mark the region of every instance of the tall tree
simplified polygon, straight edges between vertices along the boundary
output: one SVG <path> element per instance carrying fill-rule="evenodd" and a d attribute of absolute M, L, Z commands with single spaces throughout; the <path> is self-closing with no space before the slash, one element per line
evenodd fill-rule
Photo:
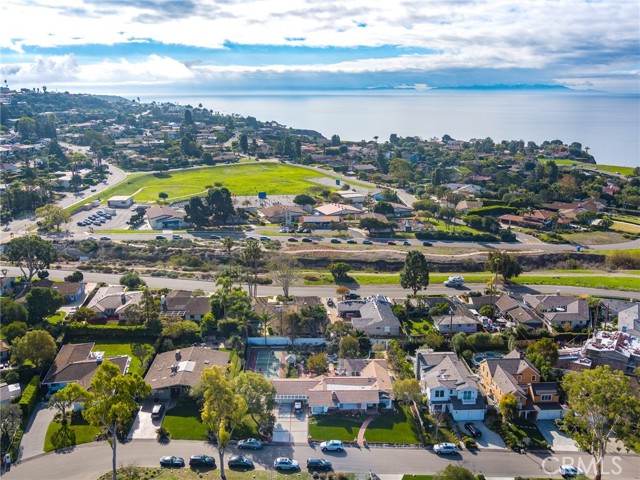
<path fill-rule="evenodd" d="M 557 344 L 550 338 L 543 338 L 528 346 L 526 350 L 526 355 L 537 369 L 540 370 L 543 380 L 547 381 L 550 380 L 551 370 L 557 361 L 559 357 Z"/>
<path fill-rule="evenodd" d="M 249 293 L 253 297 L 257 296 L 258 274 L 260 268 L 262 264 L 263 254 L 260 244 L 256 241 L 248 241 L 241 253 L 240 258 L 245 267 L 250 271 L 247 278 Z"/>
<path fill-rule="evenodd" d="M 264 375 L 249 371 L 244 371 L 235 378 L 234 391 L 243 398 L 247 405 L 247 412 L 259 427 L 266 425 L 270 422 L 275 403 L 276 390 L 272 382 L 267 379 Z"/>
<path fill-rule="evenodd" d="M 491 251 L 488 255 L 486 266 L 487 270 L 491 271 L 495 275 L 501 275 L 505 281 L 518 276 L 522 273 L 522 267 L 516 257 L 508 252 L 500 251 Z"/>
<path fill-rule="evenodd" d="M 132 355 L 139 360 L 140 364 L 144 369 L 146 359 L 151 355 L 152 349 L 149 345 L 140 343 L 134 343 L 130 345 Z"/>
<path fill-rule="evenodd" d="M 192 197 L 185 206 L 186 220 L 198 226 L 205 226 L 209 224 L 210 218 L 210 212 L 206 205 L 201 197 Z"/>
<path fill-rule="evenodd" d="M 246 154 L 248 150 L 248 138 L 246 134 L 242 133 L 239 137 L 239 142 L 240 148 L 244 154 Z"/>
<path fill-rule="evenodd" d="M 519 408 L 517 398 L 511 393 L 507 393 L 501 396 L 499 403 L 499 409 L 504 421 L 508 422 L 512 420 L 516 417 Z"/>
<path fill-rule="evenodd" d="M 224 224 L 230 216 L 234 214 L 235 212 L 230 191 L 226 188 L 214 188 L 207 191 L 206 202 L 212 218 L 215 223 L 220 224 Z"/>
<path fill-rule="evenodd" d="M 57 347 L 55 341 L 49 332 L 42 330 L 33 330 L 28 332 L 23 336 L 15 339 L 12 345 L 12 361 L 18 364 L 22 364 L 28 360 L 32 362 L 38 368 L 50 362 L 55 358 L 57 351 Z"/>
<path fill-rule="evenodd" d="M 8 446 L 12 443 L 14 437 L 21 423 L 22 417 L 22 410 L 18 404 L 4 404 L 0 406 L 0 444 L 2 447 L 0 451 L 3 455 L 8 450 Z"/>
<path fill-rule="evenodd" d="M 0 298 L 0 311 L 2 314 L 2 324 L 6 325 L 15 322 L 25 322 L 27 317 L 27 312 L 23 305 L 15 301 L 8 297 L 4 296 Z"/>
<path fill-rule="evenodd" d="M 408 405 L 414 402 L 418 403 L 422 397 L 422 391 L 418 380 L 414 378 L 406 378 L 401 380 L 399 379 L 394 382 L 393 389 L 394 397 L 400 402 L 406 405 Z"/>
<path fill-rule="evenodd" d="M 67 410 L 73 406 L 73 404 L 82 399 L 85 391 L 78 383 L 73 382 L 66 385 L 63 389 L 59 390 L 50 397 L 48 405 L 50 409 L 57 409 L 61 414 L 63 426 L 67 421 Z"/>
<path fill-rule="evenodd" d="M 55 229 L 59 230 L 61 225 L 71 221 L 71 214 L 61 207 L 52 204 L 48 204 L 35 210 L 36 217 L 41 218 L 43 226 L 48 229 Z"/>
<path fill-rule="evenodd" d="M 309 205 L 314 205 L 317 203 L 315 199 L 309 195 L 307 194 L 299 194 L 294 197 L 293 202 L 295 204 L 300 206 Z"/>
<path fill-rule="evenodd" d="M 298 273 L 298 264 L 295 258 L 287 255 L 286 256 L 282 256 L 275 261 L 272 266 L 273 277 L 273 281 L 282 287 L 284 296 L 288 298 L 290 287 L 295 280 Z"/>
<path fill-rule="evenodd" d="M 45 318 L 55 313 L 64 303 L 64 296 L 58 291 L 50 288 L 40 287 L 33 287 L 26 296 L 26 307 L 28 314 L 28 322 L 33 325 L 41 321 Z"/>
<path fill-rule="evenodd" d="M 317 375 L 321 375 L 329 371 L 329 367 L 327 355 L 325 352 L 319 352 L 318 354 L 312 355 L 308 357 L 306 364 L 308 369 L 313 373 Z"/>
<path fill-rule="evenodd" d="M 92 380 L 89 391 L 81 392 L 85 402 L 85 408 L 82 413 L 85 420 L 93 426 L 104 428 L 111 439 L 110 444 L 112 451 L 112 479 L 117 480 L 117 454 L 118 434 L 122 433 L 122 429 L 137 412 L 139 407 L 136 398 L 144 398 L 150 394 L 151 388 L 137 373 L 123 375 L 118 366 L 107 360 L 103 360 Z"/>
<path fill-rule="evenodd" d="M 628 377 L 621 371 L 612 369 L 608 366 L 599 366 L 594 369 L 581 372 L 572 372 L 563 378 L 563 388 L 567 395 L 568 409 L 564 417 L 565 428 L 572 433 L 573 438 L 582 449 L 590 453 L 595 461 L 596 473 L 595 479 L 600 480 L 602 476 L 602 468 L 609 440 L 614 437 L 627 444 L 632 440 L 637 440 L 640 421 L 640 400 L 635 394 Z"/>
<path fill-rule="evenodd" d="M 247 405 L 242 396 L 234 392 L 233 384 L 227 376 L 224 369 L 218 366 L 213 366 L 205 369 L 202 374 L 198 390 L 202 392 L 204 403 L 201 414 L 202 421 L 210 433 L 215 436 L 220 462 L 220 477 L 225 479 L 224 466 L 224 454 L 234 429 L 241 423 L 247 411 Z"/>
<path fill-rule="evenodd" d="M 410 288 L 415 296 L 419 290 L 425 289 L 429 284 L 429 266 L 424 255 L 419 250 L 412 250 L 406 256 L 403 270 L 400 273 L 400 283 L 403 288 Z"/>
<path fill-rule="evenodd" d="M 10 241 L 6 255 L 9 260 L 15 262 L 19 267 L 23 275 L 29 283 L 32 279 L 37 271 L 47 269 L 57 258 L 57 252 L 52 244 L 35 235 L 14 238 Z"/>
<path fill-rule="evenodd" d="M 342 337 L 339 344 L 339 357 L 346 359 L 354 358 L 358 358 L 360 350 L 360 345 L 357 339 L 351 335 L 347 335 Z"/>

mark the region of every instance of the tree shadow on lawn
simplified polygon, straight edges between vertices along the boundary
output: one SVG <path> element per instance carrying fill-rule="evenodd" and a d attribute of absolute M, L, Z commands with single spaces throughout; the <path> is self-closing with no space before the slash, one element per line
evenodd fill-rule
<path fill-rule="evenodd" d="M 54 433 L 51 437 L 51 443 L 55 450 L 59 450 L 64 449 L 63 453 L 70 450 L 74 448 L 76 444 L 76 434 L 74 430 L 69 428 L 68 424 L 64 423 L 59 430 Z"/>
<path fill-rule="evenodd" d="M 157 173 L 152 174 L 154 178 L 162 179 L 171 178 L 172 178 L 172 175 L 168 173 L 161 172 L 157 172 Z"/>

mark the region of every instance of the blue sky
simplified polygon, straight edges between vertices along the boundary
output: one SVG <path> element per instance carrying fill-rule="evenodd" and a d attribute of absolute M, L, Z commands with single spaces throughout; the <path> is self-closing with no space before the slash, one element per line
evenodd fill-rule
<path fill-rule="evenodd" d="M 357 89 L 416 86 L 421 89 L 502 85 L 548 85 L 580 90 L 597 90 L 620 93 L 640 93 L 640 3 L 636 0 L 349 0 L 343 1 L 293 0 L 3 0 L 3 25 L 0 31 L 1 74 L 11 87 L 32 87 L 46 85 L 50 89 L 111 92 L 167 92 L 178 86 L 198 91 L 277 89 Z"/>

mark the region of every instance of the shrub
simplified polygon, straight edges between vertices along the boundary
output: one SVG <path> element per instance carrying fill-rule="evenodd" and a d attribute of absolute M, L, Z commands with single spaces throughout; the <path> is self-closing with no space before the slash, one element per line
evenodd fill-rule
<path fill-rule="evenodd" d="M 445 240 L 468 241 L 497 242 L 501 240 L 498 236 L 487 233 L 476 234 L 469 232 L 452 232 L 436 230 L 434 231 L 430 231 L 416 232 L 415 235 L 418 240 Z"/>
<path fill-rule="evenodd" d="M 15 371 L 11 371 L 7 373 L 8 374 L 4 377 L 4 381 L 8 384 L 10 385 L 13 384 L 18 383 L 20 379 L 19 373 Z"/>
<path fill-rule="evenodd" d="M 517 213 L 517 208 L 513 207 L 498 205 L 493 206 L 485 206 L 477 208 L 471 209 L 466 213 L 469 215 L 474 215 L 483 216 L 487 215 L 494 216 L 499 216 L 504 214 Z"/>
<path fill-rule="evenodd" d="M 23 417 L 28 417 L 32 412 L 37 400 L 38 395 L 39 379 L 38 375 L 34 375 L 29 382 L 27 386 L 24 390 L 18 404 L 21 408 L 23 413 Z"/>
<path fill-rule="evenodd" d="M 129 337 L 155 337 L 156 335 L 145 326 L 128 326 L 106 325 L 86 325 L 75 322 L 68 325 L 67 335 L 72 336 L 85 336 L 93 338 L 106 338 Z"/>

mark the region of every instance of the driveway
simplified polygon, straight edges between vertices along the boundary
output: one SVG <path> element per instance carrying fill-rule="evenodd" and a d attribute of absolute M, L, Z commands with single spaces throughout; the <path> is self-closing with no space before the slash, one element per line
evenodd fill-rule
<path fill-rule="evenodd" d="M 166 407 L 163 413 L 162 418 L 158 419 L 151 419 L 151 413 L 154 403 L 155 402 L 149 400 L 144 402 L 135 419 L 132 427 L 128 435 L 128 439 L 156 439 L 156 429 L 161 426 L 163 417 L 167 410 Z"/>
<path fill-rule="evenodd" d="M 41 402 L 36 407 L 25 430 L 21 443 L 21 450 L 20 459 L 22 460 L 44 453 L 44 444 L 47 430 L 54 417 L 57 410 L 53 409 L 49 409 L 46 402 Z"/>
<path fill-rule="evenodd" d="M 505 449 L 506 445 L 500 436 L 492 430 L 488 428 L 484 422 L 478 421 L 470 422 L 482 432 L 482 436 L 475 439 L 479 449 Z M 457 423 L 458 424 L 462 432 L 468 435 L 468 431 L 463 427 L 466 422 L 462 421 Z"/>
<path fill-rule="evenodd" d="M 283 405 L 278 407 L 274 412 L 276 419 L 272 440 L 273 443 L 286 444 L 308 444 L 308 422 L 307 413 L 293 414 L 293 405 Z"/>
<path fill-rule="evenodd" d="M 554 452 L 579 452 L 580 450 L 573 439 L 569 435 L 562 431 L 556 426 L 554 421 L 548 420 L 540 420 L 535 423 L 545 439 L 551 446 Z"/>

